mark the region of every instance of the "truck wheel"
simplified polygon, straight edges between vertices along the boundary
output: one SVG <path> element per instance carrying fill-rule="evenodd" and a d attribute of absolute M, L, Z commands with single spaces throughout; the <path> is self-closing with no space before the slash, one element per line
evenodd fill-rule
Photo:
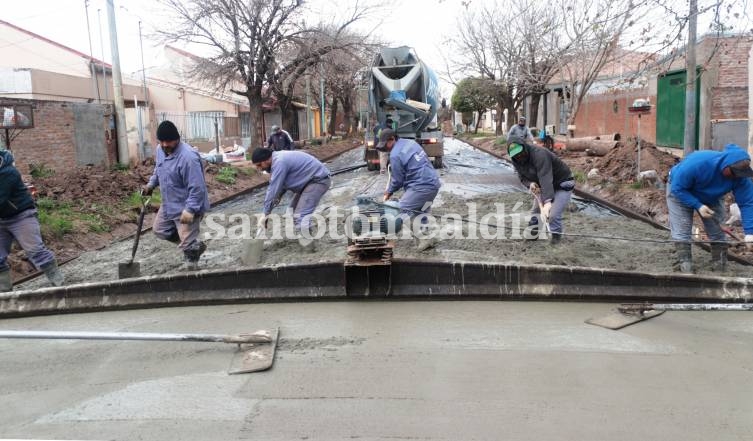
<path fill-rule="evenodd" d="M 443 163 L 441 155 L 437 157 L 435 157 L 433 161 L 433 165 L 435 169 L 440 169 L 443 167 Z"/>

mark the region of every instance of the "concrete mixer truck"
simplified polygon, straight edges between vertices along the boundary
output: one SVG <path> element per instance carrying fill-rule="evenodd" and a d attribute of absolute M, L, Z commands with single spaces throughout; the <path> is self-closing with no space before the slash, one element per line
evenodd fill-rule
<path fill-rule="evenodd" d="M 431 159 L 435 168 L 442 168 L 443 140 L 442 133 L 437 124 L 437 112 L 440 101 L 440 94 L 437 76 L 430 67 L 419 59 L 412 49 L 405 46 L 392 48 L 382 48 L 376 56 L 368 74 L 368 95 L 370 112 L 375 118 L 380 127 L 391 127 L 400 138 L 410 138 L 420 144 Z M 368 130 L 367 135 L 365 153 L 365 158 L 369 170 L 379 169 L 379 156 L 375 148 L 374 131 Z"/>

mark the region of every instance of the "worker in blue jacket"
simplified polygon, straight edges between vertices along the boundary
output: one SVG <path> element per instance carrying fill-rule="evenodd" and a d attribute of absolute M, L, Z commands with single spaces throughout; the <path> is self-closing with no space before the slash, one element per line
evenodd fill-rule
<path fill-rule="evenodd" d="M 297 236 L 304 230 L 304 234 L 311 232 L 311 216 L 322 198 L 331 186 L 330 172 L 324 164 L 310 154 L 299 151 L 274 151 L 264 148 L 256 148 L 252 154 L 252 162 L 257 169 L 270 173 L 270 179 L 265 198 L 263 212 L 258 221 L 259 228 L 267 228 L 267 218 L 274 207 L 286 191 L 292 191 L 295 195 L 290 204 L 293 214 L 294 228 Z M 305 251 L 314 251 L 313 242 L 299 238 L 299 242 Z"/>
<path fill-rule="evenodd" d="M 153 174 L 142 190 L 145 195 L 151 194 L 158 185 L 161 191 L 161 204 L 153 223 L 153 233 L 159 238 L 175 243 L 183 252 L 185 261 L 182 270 L 197 270 L 200 257 L 206 249 L 206 244 L 200 240 L 200 225 L 203 217 L 210 207 L 204 174 L 199 154 L 188 144 L 182 141 L 177 127 L 170 121 L 162 121 L 157 130 L 158 147 L 156 153 L 156 161 Z"/>
<path fill-rule="evenodd" d="M 715 271 L 725 271 L 727 260 L 727 247 L 725 235 L 721 228 L 725 215 L 723 198 L 728 192 L 732 192 L 741 211 L 746 245 L 750 248 L 753 244 L 753 183 L 750 179 L 753 175 L 750 155 L 736 144 L 727 144 L 723 151 L 704 150 L 692 153 L 675 166 L 670 171 L 666 195 L 672 239 L 675 243 L 677 257 L 674 266 L 674 270 L 686 273 L 693 273 L 691 245 L 692 237 L 693 213 L 698 211 L 707 235 L 712 242 L 711 249 L 711 269 Z"/>
<path fill-rule="evenodd" d="M 406 189 L 399 201 L 399 205 L 402 213 L 412 218 L 419 217 L 422 227 L 425 231 L 428 226 L 427 214 L 440 188 L 441 184 L 437 173 L 422 147 L 413 140 L 398 138 L 394 131 L 390 129 L 383 129 L 380 135 L 379 142 L 376 146 L 377 150 L 388 151 L 391 170 L 391 178 L 383 198 L 384 202 L 389 200 L 395 192 L 401 189 Z M 418 248 L 422 251 L 436 244 L 436 236 L 425 240 L 419 240 Z"/>
<path fill-rule="evenodd" d="M 10 270 L 7 260 L 13 241 L 17 241 L 26 254 L 30 262 L 39 270 L 43 271 L 54 286 L 61 286 L 64 282 L 64 277 L 57 266 L 54 254 L 45 246 L 42 239 L 36 206 L 33 199 L 14 164 L 13 154 L 6 150 L 0 150 L 0 292 L 12 291 L 12 284 Z"/>

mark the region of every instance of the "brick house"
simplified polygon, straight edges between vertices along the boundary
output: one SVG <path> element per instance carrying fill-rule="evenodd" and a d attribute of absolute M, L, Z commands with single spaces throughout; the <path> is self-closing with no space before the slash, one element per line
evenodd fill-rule
<path fill-rule="evenodd" d="M 638 117 L 627 110 L 636 98 L 649 99 L 653 106 L 650 114 L 641 116 L 640 138 L 681 154 L 684 122 L 684 85 L 685 79 L 684 56 L 667 57 L 656 61 L 646 75 L 630 84 L 619 81 L 637 65 L 624 62 L 630 57 L 621 56 L 619 65 L 608 65 L 588 94 L 576 115 L 574 137 L 589 136 L 618 132 L 627 137 L 638 136 Z M 719 148 L 730 141 L 744 146 L 748 140 L 749 74 L 749 59 L 751 51 L 751 39 L 743 36 L 729 36 L 725 37 L 705 36 L 697 42 L 697 57 L 700 73 L 697 90 L 698 116 L 697 138 L 698 146 Z M 550 93 L 539 108 L 539 118 L 535 125 L 539 127 L 555 124 L 557 134 L 567 134 L 566 112 L 562 98 L 562 85 L 555 80 L 549 84 Z M 624 69 L 623 74 L 617 74 L 617 67 Z"/>

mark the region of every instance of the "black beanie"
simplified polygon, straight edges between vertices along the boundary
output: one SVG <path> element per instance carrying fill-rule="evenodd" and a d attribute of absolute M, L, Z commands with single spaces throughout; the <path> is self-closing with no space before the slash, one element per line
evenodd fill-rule
<path fill-rule="evenodd" d="M 267 148 L 259 147 L 254 150 L 252 154 L 252 163 L 257 164 L 268 159 L 272 156 L 272 150 Z"/>
<path fill-rule="evenodd" d="M 165 120 L 159 124 L 156 135 L 159 141 L 172 141 L 180 139 L 180 135 L 177 128 L 171 121 Z"/>

